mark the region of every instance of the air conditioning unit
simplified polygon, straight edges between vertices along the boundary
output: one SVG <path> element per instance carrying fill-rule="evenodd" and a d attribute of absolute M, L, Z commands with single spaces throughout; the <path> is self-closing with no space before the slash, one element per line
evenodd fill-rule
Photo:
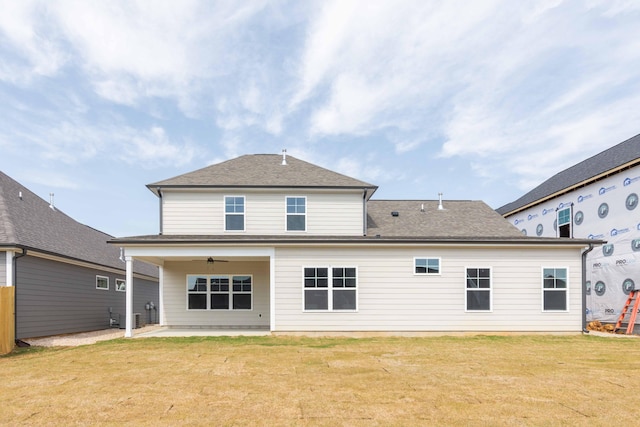
<path fill-rule="evenodd" d="M 141 318 L 141 313 L 133 313 L 133 328 L 137 329 L 142 327 Z"/>

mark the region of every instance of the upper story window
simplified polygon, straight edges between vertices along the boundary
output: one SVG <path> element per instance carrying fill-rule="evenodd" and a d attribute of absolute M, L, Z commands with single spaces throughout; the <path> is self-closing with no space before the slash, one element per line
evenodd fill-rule
<path fill-rule="evenodd" d="M 440 258 L 420 258 L 416 257 L 414 260 L 414 274 L 419 275 L 440 275 Z"/>
<path fill-rule="evenodd" d="M 557 211 L 557 221 L 558 237 L 571 237 L 571 220 L 572 216 L 571 211 L 571 205 L 569 207 L 561 209 Z"/>
<path fill-rule="evenodd" d="M 286 231 L 306 231 L 306 197 L 286 197 Z"/>
<path fill-rule="evenodd" d="M 225 196 L 225 231 L 245 231 L 245 196 Z"/>

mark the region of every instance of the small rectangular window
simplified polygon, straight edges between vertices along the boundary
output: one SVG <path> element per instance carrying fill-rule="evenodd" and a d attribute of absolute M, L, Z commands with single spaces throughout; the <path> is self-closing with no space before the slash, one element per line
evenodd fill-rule
<path fill-rule="evenodd" d="M 491 272 L 490 268 L 466 268 L 466 311 L 491 311 Z"/>
<path fill-rule="evenodd" d="M 225 231 L 245 231 L 245 196 L 225 196 Z"/>
<path fill-rule="evenodd" d="M 414 274 L 419 275 L 440 275 L 440 258 L 419 258 L 415 257 L 414 260 Z"/>
<path fill-rule="evenodd" d="M 286 197 L 286 231 L 306 231 L 306 197 Z"/>
<path fill-rule="evenodd" d="M 115 281 L 116 291 L 123 292 L 127 291 L 126 290 L 126 280 L 122 279 L 115 279 Z"/>
<path fill-rule="evenodd" d="M 543 311 L 567 311 L 568 309 L 567 305 L 568 277 L 566 268 L 543 268 Z"/>
<path fill-rule="evenodd" d="M 105 290 L 109 290 L 109 278 L 104 276 L 101 276 L 97 275 L 96 278 L 96 289 Z"/>

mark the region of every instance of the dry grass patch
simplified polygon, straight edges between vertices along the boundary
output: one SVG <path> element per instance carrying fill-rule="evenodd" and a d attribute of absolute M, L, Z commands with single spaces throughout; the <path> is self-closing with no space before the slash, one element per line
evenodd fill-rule
<path fill-rule="evenodd" d="M 478 337 L 386 338 L 363 339 L 276 337 L 123 339 L 74 348 L 22 349 L 0 359 L 0 424 L 67 425 L 73 424 L 200 425 L 396 425 L 421 424 L 456 425 L 560 425 L 603 425 L 615 422 L 637 423 L 637 414 L 632 398 L 640 394 L 640 342 L 636 339 L 611 339 L 589 336 L 486 336 Z"/>

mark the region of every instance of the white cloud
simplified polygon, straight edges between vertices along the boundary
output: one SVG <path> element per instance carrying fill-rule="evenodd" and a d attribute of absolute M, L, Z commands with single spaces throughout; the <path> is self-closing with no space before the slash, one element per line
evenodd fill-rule
<path fill-rule="evenodd" d="M 147 168 L 165 166 L 181 166 L 190 163 L 196 155 L 197 150 L 191 145 L 187 143 L 176 143 L 171 141 L 162 127 L 154 126 L 146 131 L 141 132 L 134 129 L 126 129 L 120 133 L 115 134 L 118 141 L 117 147 L 113 147 L 119 152 L 118 157 L 122 160 L 128 163 L 140 165 Z"/>

